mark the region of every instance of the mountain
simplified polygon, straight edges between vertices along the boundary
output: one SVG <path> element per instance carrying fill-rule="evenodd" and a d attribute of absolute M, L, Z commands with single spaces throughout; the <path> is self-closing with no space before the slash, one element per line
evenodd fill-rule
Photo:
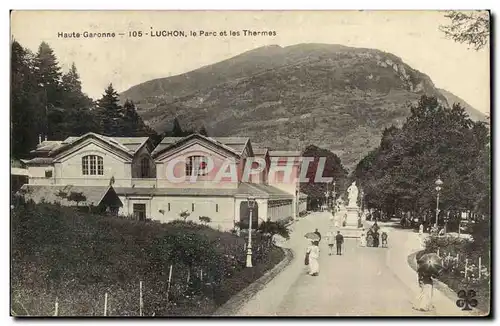
<path fill-rule="evenodd" d="M 439 89 L 439 90 L 447 100 L 449 104 L 449 105 L 453 105 L 454 103 L 458 103 L 463 107 L 464 107 L 467 112 L 468 113 L 470 118 L 475 121 L 487 121 L 487 115 L 475 109 L 470 105 L 462 99 L 450 92 L 443 89 Z"/>
<path fill-rule="evenodd" d="M 250 136 L 254 143 L 272 148 L 301 150 L 311 144 L 330 150 L 339 156 L 346 167 L 351 168 L 372 149 L 378 146 L 383 129 L 392 125 L 400 126 L 409 114 L 408 103 L 416 101 L 423 94 L 437 97 L 441 103 L 448 105 L 447 99 L 434 85 L 428 76 L 410 67 L 395 55 L 378 50 L 326 44 L 300 44 L 286 47 L 268 46 L 255 49 L 217 63 L 181 75 L 153 80 L 137 85 L 122 93 L 121 100 L 132 99 L 145 122 L 158 132 L 169 130 L 175 116 L 184 128 L 197 128 L 204 124 L 210 136 Z"/>

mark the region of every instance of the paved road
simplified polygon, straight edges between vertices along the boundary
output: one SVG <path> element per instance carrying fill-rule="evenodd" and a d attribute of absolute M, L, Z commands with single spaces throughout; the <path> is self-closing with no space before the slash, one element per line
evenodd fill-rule
<path fill-rule="evenodd" d="M 326 243 L 320 243 L 320 275 L 316 277 L 309 276 L 303 262 L 304 255 L 308 242 L 302 235 L 318 228 L 324 237 L 331 224 L 328 218 L 328 213 L 314 213 L 295 224 L 292 236 L 286 245 L 294 251 L 296 256 L 290 265 L 244 306 L 240 310 L 236 315 L 243 316 L 378 316 L 384 315 L 396 316 L 445 315 L 462 314 L 452 301 L 438 294 L 436 298 L 439 308 L 429 313 L 419 312 L 412 309 L 412 303 L 418 290 L 415 274 L 407 264 L 406 259 L 412 246 L 418 245 L 418 240 L 407 241 L 410 234 L 407 230 L 391 230 L 389 237 L 391 249 L 359 247 L 356 239 L 346 239 L 344 256 L 329 256 Z"/>

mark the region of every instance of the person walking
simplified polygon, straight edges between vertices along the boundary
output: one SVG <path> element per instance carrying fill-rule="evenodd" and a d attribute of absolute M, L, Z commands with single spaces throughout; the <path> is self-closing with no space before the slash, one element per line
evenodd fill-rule
<path fill-rule="evenodd" d="M 319 274 L 319 265 L 318 261 L 320 252 L 319 246 L 319 241 L 312 241 L 311 245 L 307 248 L 307 252 L 306 254 L 308 258 L 309 271 L 309 275 L 314 276 L 318 276 Z"/>
<path fill-rule="evenodd" d="M 329 230 L 326 237 L 327 237 L 327 239 L 329 250 L 329 254 L 327 255 L 331 256 L 333 253 L 333 249 L 335 241 L 335 237 L 333 232 L 330 230 Z"/>
<path fill-rule="evenodd" d="M 432 305 L 433 289 L 433 281 L 432 277 L 429 273 L 425 273 L 420 266 L 417 271 L 418 281 L 421 291 L 417 297 L 413 305 L 413 309 L 421 311 L 430 311 L 435 307 Z"/>
<path fill-rule="evenodd" d="M 336 237 L 335 236 L 336 241 L 337 251 L 337 255 L 342 255 L 342 246 L 344 241 L 344 237 L 341 235 L 340 231 L 338 231 Z"/>
<path fill-rule="evenodd" d="M 321 241 L 321 237 L 322 238 L 320 233 L 317 228 L 316 228 L 314 233 L 318 235 L 319 238 L 318 243 Z"/>

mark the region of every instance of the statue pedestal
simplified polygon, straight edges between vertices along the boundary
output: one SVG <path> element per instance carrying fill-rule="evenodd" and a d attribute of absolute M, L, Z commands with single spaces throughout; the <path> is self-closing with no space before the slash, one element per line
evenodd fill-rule
<path fill-rule="evenodd" d="M 358 226 L 359 212 L 359 208 L 357 207 L 346 207 L 347 213 L 346 222 L 346 226 L 353 226 L 357 228 Z"/>
<path fill-rule="evenodd" d="M 359 207 L 346 207 L 347 213 L 346 220 L 346 224 L 344 227 L 340 228 L 341 234 L 346 238 L 360 238 L 360 236 L 362 232 L 361 228 L 358 228 L 359 211 Z"/>

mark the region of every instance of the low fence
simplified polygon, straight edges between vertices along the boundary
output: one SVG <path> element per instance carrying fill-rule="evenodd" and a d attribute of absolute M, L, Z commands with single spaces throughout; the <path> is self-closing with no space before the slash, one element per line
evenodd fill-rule
<path fill-rule="evenodd" d="M 255 272 L 250 269 L 246 271 L 245 263 L 247 252 L 247 242 L 242 245 L 239 257 L 228 256 L 227 258 L 238 262 L 222 275 L 220 270 L 204 268 L 197 266 L 188 267 L 182 264 L 170 264 L 165 267 L 165 282 L 149 281 L 139 281 L 135 284 L 131 283 L 113 288 L 99 285 L 82 288 L 81 292 L 67 293 L 61 296 L 60 289 L 65 288 L 64 284 L 60 284 L 59 291 L 37 295 L 28 288 L 21 290 L 22 296 L 13 295 L 12 300 L 13 307 L 10 313 L 14 316 L 144 316 L 167 315 L 185 315 L 186 311 L 198 312 L 202 313 L 202 305 L 207 304 L 206 299 L 213 301 L 207 305 L 222 304 L 234 294 L 229 292 L 241 290 L 248 285 L 249 277 Z M 274 247 L 272 241 L 261 241 L 254 243 L 252 248 L 254 264 L 263 260 Z M 241 274 L 241 278 L 235 281 L 233 276 Z M 180 307 L 188 301 L 190 306 Z M 26 297 L 28 293 L 32 294 L 30 298 Z M 158 303 L 162 308 L 158 311 Z"/>
<path fill-rule="evenodd" d="M 445 251 L 438 248 L 436 252 L 438 256 L 442 258 L 443 262 L 444 268 L 454 271 L 458 270 L 465 280 L 472 281 L 481 281 L 482 279 L 489 278 L 490 272 L 484 264 L 481 256 L 476 259 L 463 258 L 458 252 L 455 256 L 450 253 L 446 253 Z"/>

